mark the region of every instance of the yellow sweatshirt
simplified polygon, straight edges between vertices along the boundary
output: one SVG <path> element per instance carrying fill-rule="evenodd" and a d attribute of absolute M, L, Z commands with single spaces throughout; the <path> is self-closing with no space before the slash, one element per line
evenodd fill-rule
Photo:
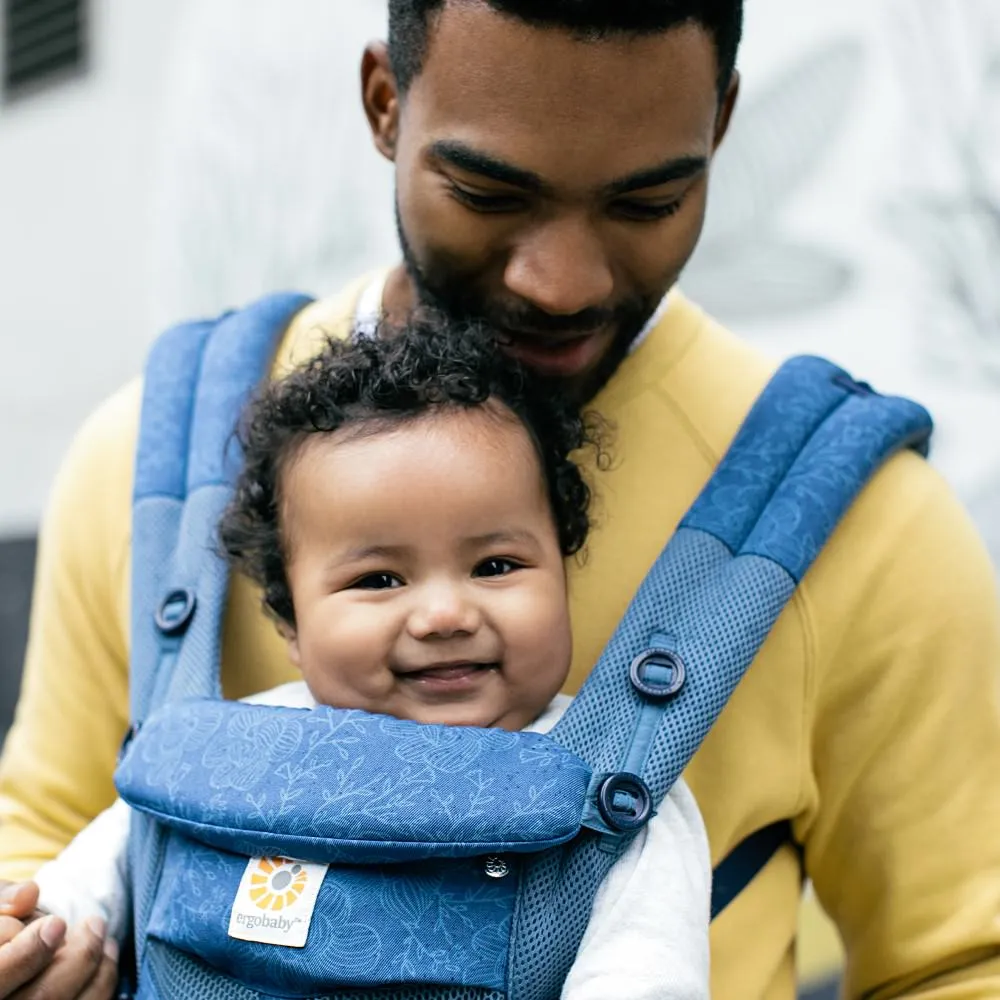
<path fill-rule="evenodd" d="M 847 995 L 870 998 L 917 996 L 929 1000 L 1000 997 L 1000 620 L 991 566 L 973 527 L 945 484 L 922 459 L 907 453 L 891 461 L 862 494 L 807 577 L 687 773 L 708 825 L 714 864 L 751 831 L 790 816 L 817 894 L 838 925 L 847 953 Z M 114 758 L 127 725 L 130 496 L 141 387 L 136 381 L 106 403 L 82 429 L 62 469 L 43 528 L 23 694 L 0 768 L 0 877 L 27 877 L 113 799 Z M 569 691 L 577 688 L 605 644 L 641 578 L 714 468 L 773 366 L 676 293 L 664 317 L 594 402 L 617 427 L 614 468 L 595 475 L 599 500 L 587 560 L 569 564 L 575 648 Z M 786 848 L 712 927 L 713 995 L 717 1000 L 790 1000 L 794 995 L 794 943 L 801 874 L 796 853 Z M 235 581 L 225 626 L 223 678 L 226 695 L 237 698 L 294 678 L 284 647 L 249 585 Z M 309 355 L 323 335 L 345 330 L 361 285 L 301 313 L 287 332 L 278 367 Z"/>

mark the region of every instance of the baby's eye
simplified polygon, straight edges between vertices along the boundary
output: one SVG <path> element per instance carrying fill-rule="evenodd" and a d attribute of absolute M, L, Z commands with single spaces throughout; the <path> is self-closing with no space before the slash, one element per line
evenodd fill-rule
<path fill-rule="evenodd" d="M 509 558 L 495 557 L 491 557 L 478 564 L 472 574 L 477 577 L 489 577 L 504 576 L 516 570 L 523 568 L 521 564 Z"/>
<path fill-rule="evenodd" d="M 350 585 L 350 589 L 378 590 L 393 589 L 403 586 L 403 582 L 399 578 L 388 572 L 380 572 L 378 573 L 370 573 L 360 578 Z"/>

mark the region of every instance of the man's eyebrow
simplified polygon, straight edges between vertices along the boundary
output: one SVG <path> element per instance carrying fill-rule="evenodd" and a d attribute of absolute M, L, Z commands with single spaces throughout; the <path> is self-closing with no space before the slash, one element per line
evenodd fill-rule
<path fill-rule="evenodd" d="M 551 189 L 537 174 L 509 163 L 455 140 L 438 140 L 429 147 L 429 154 L 463 170 L 473 173 L 538 194 L 545 194 Z"/>
<path fill-rule="evenodd" d="M 623 194 L 697 176 L 707 168 L 708 161 L 706 157 L 693 155 L 670 159 L 656 166 L 641 170 L 614 181 L 607 185 L 604 190 L 607 195 L 612 196 Z"/>
<path fill-rule="evenodd" d="M 469 146 L 457 140 L 438 140 L 429 147 L 430 154 L 461 169 L 537 194 L 550 194 L 552 189 L 539 175 Z M 611 182 L 602 189 L 603 195 L 611 197 L 696 176 L 707 168 L 708 161 L 705 156 L 691 155 L 673 158 L 655 166 L 643 169 Z"/>

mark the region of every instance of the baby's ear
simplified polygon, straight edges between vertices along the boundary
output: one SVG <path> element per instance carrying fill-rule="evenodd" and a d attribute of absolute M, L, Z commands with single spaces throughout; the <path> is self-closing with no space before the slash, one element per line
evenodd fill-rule
<path fill-rule="evenodd" d="M 284 639 L 288 649 L 288 654 L 291 661 L 297 668 L 301 669 L 301 659 L 299 646 L 297 637 L 297 633 L 293 626 L 283 620 L 278 623 L 278 631 Z"/>

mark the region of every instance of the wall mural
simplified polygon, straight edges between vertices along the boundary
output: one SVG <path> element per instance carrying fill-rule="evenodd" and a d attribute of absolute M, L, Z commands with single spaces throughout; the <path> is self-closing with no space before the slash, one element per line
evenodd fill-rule
<path fill-rule="evenodd" d="M 896 64 L 912 103 L 901 139 L 904 155 L 921 170 L 913 180 L 923 179 L 887 201 L 886 223 L 923 269 L 923 320 L 918 330 L 919 348 L 931 363 L 942 365 L 945 377 L 989 381 L 1000 386 L 1000 12 L 994 3 L 943 3 L 939 0 L 894 0 L 892 8 L 901 29 L 894 40 Z"/>
<path fill-rule="evenodd" d="M 889 202 L 886 211 L 886 222 L 923 267 L 922 303 L 924 320 L 916 331 L 917 347 L 927 364 L 957 386 L 986 383 L 1000 393 L 1000 9 L 987 2 L 942 5 L 939 0 L 908 0 L 895 6 L 904 29 L 897 40 L 897 61 L 913 93 L 916 110 L 904 141 L 917 158 L 931 135 L 938 150 L 931 184 Z M 1000 566 L 1000 464 L 994 464 L 981 486 L 965 499 L 984 534 L 996 563 Z"/>
<path fill-rule="evenodd" d="M 684 289 L 706 309 L 741 333 L 785 354 L 805 349 L 851 356 L 850 337 L 878 336 L 895 327 L 882 352 L 897 351 L 896 370 L 907 370 L 903 388 L 930 403 L 940 421 L 935 454 L 955 481 L 1000 566 L 1000 452 L 981 451 L 975 469 L 967 441 L 979 431 L 992 399 L 1000 403 L 1000 5 L 994 0 L 885 0 L 865 17 L 861 9 L 797 49 L 794 59 L 766 61 L 766 83 L 748 88 L 715 165 L 703 243 L 684 277 Z M 815 207 L 822 202 L 861 213 L 853 252 L 816 221 Z M 878 172 L 879 191 L 860 208 L 855 179 Z M 786 4 L 765 0 L 747 19 L 787 17 Z M 853 348 L 869 368 L 874 349 Z M 748 47 L 767 36 L 749 34 Z"/>
<path fill-rule="evenodd" d="M 744 320 L 783 316 L 827 308 L 848 291 L 856 275 L 853 262 L 819 243 L 806 243 L 784 233 L 781 218 L 792 199 L 823 163 L 859 95 L 859 79 L 865 51 L 859 42 L 839 40 L 812 53 L 779 76 L 761 92 L 743 100 L 714 167 L 709 210 L 698 253 L 684 277 L 685 292 L 723 322 L 738 324 Z"/>

